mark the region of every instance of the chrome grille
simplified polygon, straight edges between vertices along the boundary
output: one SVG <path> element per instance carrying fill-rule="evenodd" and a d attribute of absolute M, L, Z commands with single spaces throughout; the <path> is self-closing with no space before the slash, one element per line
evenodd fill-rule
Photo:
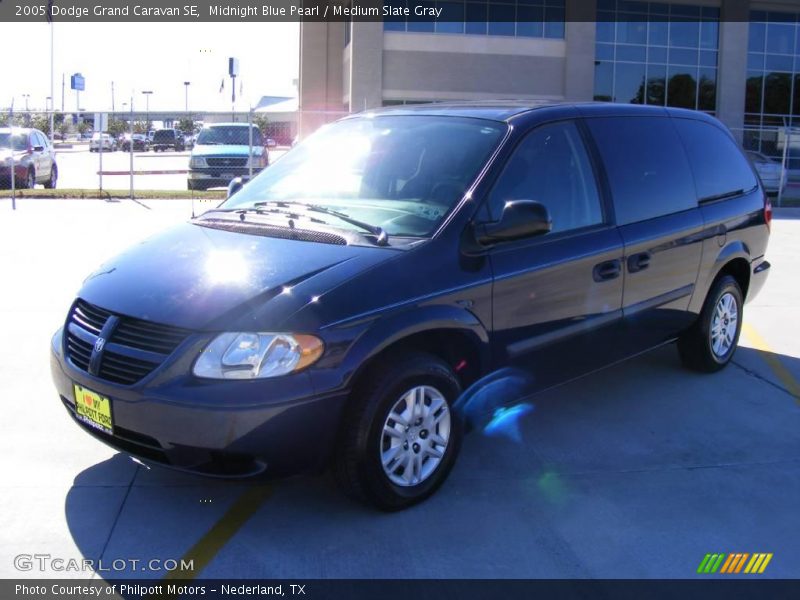
<path fill-rule="evenodd" d="M 241 167 L 246 166 L 247 162 L 247 158 L 229 157 L 231 158 L 207 158 L 206 161 L 209 167 Z"/>
<path fill-rule="evenodd" d="M 78 299 L 70 312 L 65 329 L 65 354 L 75 367 L 109 381 L 131 386 L 153 371 L 172 353 L 189 334 L 187 330 L 116 314 Z M 114 317 L 117 322 L 100 349 L 96 349 L 95 345 L 100 333 L 110 317 Z M 99 360 L 91 364 L 95 352 Z"/>

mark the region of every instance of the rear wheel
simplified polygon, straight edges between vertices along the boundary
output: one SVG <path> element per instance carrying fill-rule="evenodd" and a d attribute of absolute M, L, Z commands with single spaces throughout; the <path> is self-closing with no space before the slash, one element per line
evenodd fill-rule
<path fill-rule="evenodd" d="M 717 280 L 710 291 L 700 315 L 695 324 L 678 339 L 678 349 L 680 357 L 684 365 L 694 370 L 711 373 L 722 369 L 730 362 L 737 347 L 743 318 L 743 295 L 737 280 L 728 274 Z"/>
<path fill-rule="evenodd" d="M 436 356 L 421 353 L 392 355 L 376 368 L 356 389 L 343 421 L 334 467 L 338 481 L 348 495 L 388 511 L 399 510 L 413 505 L 432 495 L 448 476 L 459 452 L 463 431 L 462 419 L 453 410 L 453 405 L 460 392 L 459 382 L 448 365 Z"/>

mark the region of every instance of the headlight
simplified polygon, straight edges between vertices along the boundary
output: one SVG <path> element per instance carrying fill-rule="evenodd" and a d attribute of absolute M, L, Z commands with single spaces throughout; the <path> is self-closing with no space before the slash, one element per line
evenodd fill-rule
<path fill-rule="evenodd" d="M 190 160 L 190 168 L 205 168 L 207 165 L 205 158 L 201 157 L 192 157 Z"/>
<path fill-rule="evenodd" d="M 204 350 L 195 363 L 193 372 L 197 377 L 215 379 L 246 379 L 275 377 L 298 371 L 314 363 L 321 357 L 324 347 L 323 342 L 314 336 L 272 333 L 229 332 L 218 335 Z"/>

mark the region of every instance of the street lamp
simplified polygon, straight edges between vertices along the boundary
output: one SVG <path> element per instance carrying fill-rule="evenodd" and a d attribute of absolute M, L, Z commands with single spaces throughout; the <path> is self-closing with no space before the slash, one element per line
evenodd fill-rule
<path fill-rule="evenodd" d="M 25 110 L 27 113 L 29 109 L 28 104 L 28 100 L 30 96 L 30 94 L 22 94 L 22 95 L 25 100 Z"/>
<path fill-rule="evenodd" d="M 185 87 L 185 110 L 188 114 L 188 90 L 191 83 L 190 81 L 184 81 L 183 83 Z"/>
<path fill-rule="evenodd" d="M 140 92 L 144 95 L 145 95 L 146 101 L 146 127 L 150 128 L 149 127 L 149 98 L 153 93 L 152 89 Z"/>

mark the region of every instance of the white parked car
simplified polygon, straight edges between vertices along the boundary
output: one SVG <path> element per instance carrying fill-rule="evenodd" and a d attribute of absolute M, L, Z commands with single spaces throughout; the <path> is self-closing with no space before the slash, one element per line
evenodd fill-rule
<path fill-rule="evenodd" d="M 754 151 L 747 151 L 747 154 L 755 167 L 761 179 L 765 189 L 769 193 L 778 193 L 782 184 L 782 168 L 780 162 L 775 160 L 760 152 Z"/>
<path fill-rule="evenodd" d="M 91 138 L 89 146 L 90 152 L 98 152 L 100 148 L 100 144 L 102 143 L 102 150 L 105 152 L 112 152 L 116 150 L 117 146 L 115 138 L 109 134 L 105 133 L 95 133 Z"/>

